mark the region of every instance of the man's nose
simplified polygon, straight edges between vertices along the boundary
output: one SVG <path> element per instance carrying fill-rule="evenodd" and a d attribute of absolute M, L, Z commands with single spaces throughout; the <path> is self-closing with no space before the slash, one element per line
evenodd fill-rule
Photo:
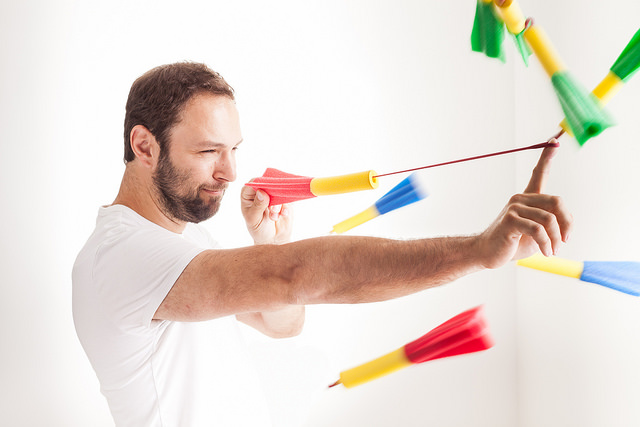
<path fill-rule="evenodd" d="M 236 177 L 236 171 L 235 158 L 233 153 L 223 153 L 220 157 L 216 163 L 214 170 L 213 177 L 217 180 L 221 180 L 231 182 L 235 181 Z"/>

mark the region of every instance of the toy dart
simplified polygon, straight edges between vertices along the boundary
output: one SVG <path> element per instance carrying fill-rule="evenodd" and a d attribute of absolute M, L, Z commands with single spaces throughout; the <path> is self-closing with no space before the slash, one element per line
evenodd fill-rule
<path fill-rule="evenodd" d="M 570 73 L 541 27 L 530 18 L 526 20 L 516 0 L 508 0 L 497 4 L 485 5 L 486 8 L 493 7 L 509 32 L 515 36 L 522 54 L 526 62 L 523 39 L 528 47 L 533 51 L 550 78 L 553 87 L 566 118 L 568 127 L 581 146 L 591 138 L 596 136 L 614 123 L 596 97 L 586 91 Z M 477 51 L 475 43 L 472 37 L 472 48 Z"/>
<path fill-rule="evenodd" d="M 341 234 L 376 217 L 424 199 L 428 194 L 415 173 L 406 178 L 379 199 L 371 206 L 367 209 L 333 226 L 332 233 Z"/>
<path fill-rule="evenodd" d="M 478 306 L 457 315 L 429 332 L 423 336 L 399 349 L 372 361 L 340 373 L 340 379 L 328 387 L 332 387 L 341 384 L 348 388 L 356 386 L 375 379 L 411 365 L 426 362 L 432 360 L 486 350 L 493 346 L 493 342 L 488 332 L 488 328 L 483 315 L 482 306 Z"/>
<path fill-rule="evenodd" d="M 265 191 L 270 197 L 269 205 L 278 205 L 311 198 L 318 196 L 345 193 L 364 190 L 374 189 L 378 187 L 378 182 L 373 170 L 339 176 L 320 178 L 314 178 L 286 173 L 274 168 L 268 168 L 261 177 L 255 179 L 245 185 Z"/>
<path fill-rule="evenodd" d="M 372 170 L 345 175 L 323 178 L 314 178 L 286 173 L 273 168 L 267 168 L 263 175 L 245 184 L 257 190 L 261 190 L 267 193 L 270 197 L 269 205 L 277 205 L 312 198 L 318 196 L 345 193 L 379 188 L 378 178 L 386 176 L 473 160 L 527 150 L 560 146 L 556 141 L 549 141 L 539 144 L 466 158 L 409 169 L 381 174 L 377 174 Z"/>
<path fill-rule="evenodd" d="M 539 254 L 517 261 L 517 265 L 578 279 L 582 281 L 598 284 L 621 292 L 636 296 L 640 296 L 640 262 L 631 262 L 587 261 L 582 262 L 569 260 L 556 257 L 545 257 Z"/>
<path fill-rule="evenodd" d="M 635 73 L 640 66 L 640 30 L 638 30 L 616 60 L 605 77 L 591 93 L 598 99 L 601 105 L 606 105 L 609 101 L 624 85 Z M 571 133 L 571 130 L 565 118 L 559 126 L 566 132 Z"/>

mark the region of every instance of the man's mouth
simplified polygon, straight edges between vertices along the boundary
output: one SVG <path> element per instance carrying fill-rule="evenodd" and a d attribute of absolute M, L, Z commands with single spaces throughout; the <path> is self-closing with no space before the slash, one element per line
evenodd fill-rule
<path fill-rule="evenodd" d="M 225 187 L 222 187 L 218 188 L 211 189 L 207 188 L 202 188 L 202 192 L 203 191 L 208 194 L 215 196 L 222 196 L 224 193 L 226 189 Z"/>

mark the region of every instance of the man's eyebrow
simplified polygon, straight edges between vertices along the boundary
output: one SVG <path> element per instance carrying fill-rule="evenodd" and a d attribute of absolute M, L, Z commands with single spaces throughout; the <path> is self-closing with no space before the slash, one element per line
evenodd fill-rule
<path fill-rule="evenodd" d="M 197 143 L 196 144 L 198 148 L 204 148 L 215 147 L 213 148 L 221 147 L 225 147 L 229 146 L 227 144 L 215 141 L 208 140 L 204 140 Z M 233 146 L 236 147 L 242 143 L 244 139 L 242 139 Z"/>

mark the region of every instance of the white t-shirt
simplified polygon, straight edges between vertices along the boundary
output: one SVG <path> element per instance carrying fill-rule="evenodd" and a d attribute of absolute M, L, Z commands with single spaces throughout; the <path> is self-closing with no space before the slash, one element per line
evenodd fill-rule
<path fill-rule="evenodd" d="M 73 315 L 77 334 L 99 380 L 117 426 L 260 426 L 271 425 L 266 401 L 234 316 L 205 322 L 189 323 L 151 320 L 158 307 L 189 262 L 203 250 L 216 247 L 204 228 L 189 223 L 182 234 L 173 233 L 147 220 L 122 204 L 100 208 L 95 229 L 76 259 L 73 270 Z"/>

